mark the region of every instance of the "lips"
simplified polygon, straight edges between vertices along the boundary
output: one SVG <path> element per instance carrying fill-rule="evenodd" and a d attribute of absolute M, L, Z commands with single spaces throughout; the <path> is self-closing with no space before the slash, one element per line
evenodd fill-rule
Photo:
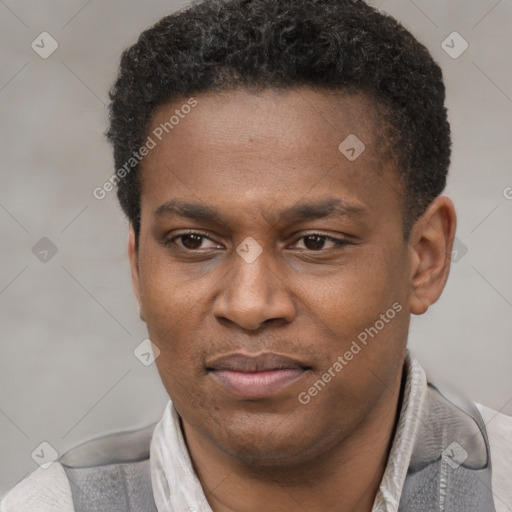
<path fill-rule="evenodd" d="M 269 397 L 277 394 L 298 380 L 308 371 L 310 367 L 292 358 L 274 353 L 268 353 L 252 356 L 238 353 L 218 358 L 207 364 L 207 369 L 213 378 L 237 397 L 249 399 L 255 399 Z"/>

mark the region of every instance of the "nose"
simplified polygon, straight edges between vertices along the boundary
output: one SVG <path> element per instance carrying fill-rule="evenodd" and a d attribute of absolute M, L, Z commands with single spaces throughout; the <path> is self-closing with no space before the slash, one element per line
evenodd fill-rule
<path fill-rule="evenodd" d="M 221 283 L 222 288 L 214 303 L 213 313 L 219 321 L 227 321 L 247 330 L 257 330 L 262 327 L 265 322 L 270 323 L 270 321 L 285 323 L 290 323 L 296 317 L 296 309 L 284 280 L 284 276 L 280 276 L 274 265 L 272 269 L 267 257 L 262 253 L 255 261 L 247 262 L 237 254 L 234 255 L 235 263 Z"/>

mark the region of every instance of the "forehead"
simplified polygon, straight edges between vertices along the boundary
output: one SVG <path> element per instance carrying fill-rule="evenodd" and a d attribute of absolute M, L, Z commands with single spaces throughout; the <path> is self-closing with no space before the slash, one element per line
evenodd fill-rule
<path fill-rule="evenodd" d="M 153 116 L 149 131 L 160 142 L 162 137 L 171 144 L 180 145 L 194 137 L 194 152 L 207 150 L 215 143 L 216 152 L 240 142 L 263 143 L 270 150 L 273 142 L 293 144 L 298 153 L 301 148 L 295 146 L 300 139 L 302 148 L 338 146 L 344 135 L 357 135 L 371 150 L 366 156 L 372 155 L 382 130 L 377 107 L 365 94 L 313 89 L 303 87 L 279 91 L 268 89 L 257 92 L 241 89 L 216 93 L 208 92 L 194 96 L 195 107 L 189 108 L 190 98 L 177 99 L 159 108 Z"/>
<path fill-rule="evenodd" d="M 147 210 L 149 202 L 153 213 L 173 196 L 213 205 L 229 203 L 230 210 L 260 208 L 282 210 L 283 203 L 293 204 L 300 199 L 331 196 L 337 191 L 343 204 L 370 205 L 397 194 L 399 190 L 395 167 L 383 160 L 378 116 L 370 100 L 363 94 L 345 94 L 301 88 L 288 91 L 265 90 L 256 94 L 245 90 L 201 94 L 175 101 L 158 109 L 153 117 L 148 134 L 156 144 L 142 162 L 142 208 Z M 387 183 L 386 192 L 381 186 Z M 195 104 L 191 109 L 186 105 Z"/>

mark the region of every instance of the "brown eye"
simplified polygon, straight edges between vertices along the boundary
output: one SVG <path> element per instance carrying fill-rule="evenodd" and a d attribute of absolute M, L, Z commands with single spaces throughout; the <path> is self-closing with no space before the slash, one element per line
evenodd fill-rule
<path fill-rule="evenodd" d="M 329 236 L 318 233 L 313 233 L 313 234 L 302 236 L 296 243 L 302 242 L 306 250 L 315 251 L 320 251 L 324 249 L 332 249 L 338 246 L 348 245 L 350 243 L 348 241 L 341 239 L 334 238 Z M 325 247 L 325 245 L 328 241 L 331 245 L 330 247 Z"/>
<path fill-rule="evenodd" d="M 219 244 L 215 242 L 206 235 L 200 232 L 195 232 L 191 231 L 191 232 L 182 233 L 167 239 L 163 241 L 163 245 L 170 248 L 175 245 L 180 249 L 191 252 L 193 251 L 215 249 L 219 248 Z M 207 246 L 208 241 L 209 242 L 214 245 Z"/>
<path fill-rule="evenodd" d="M 305 237 L 304 238 L 304 243 L 305 247 L 309 250 L 318 250 L 322 249 L 326 241 L 326 237 L 325 237 L 318 235 L 310 235 Z"/>
<path fill-rule="evenodd" d="M 188 249 L 193 250 L 200 248 L 201 245 L 205 237 L 201 235 L 195 234 L 187 234 L 185 235 L 181 235 L 176 238 L 180 238 L 182 241 L 183 246 Z"/>

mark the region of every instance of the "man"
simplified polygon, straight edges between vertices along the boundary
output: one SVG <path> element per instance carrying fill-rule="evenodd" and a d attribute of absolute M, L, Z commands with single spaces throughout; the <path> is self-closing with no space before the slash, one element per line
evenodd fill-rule
<path fill-rule="evenodd" d="M 158 356 L 155 363 L 171 400 L 157 427 L 102 438 L 76 448 L 45 470 L 38 470 L 9 493 L 2 502 L 1 511 L 157 510 L 161 512 L 352 511 L 512 511 L 512 419 L 427 383 L 425 371 L 406 349 L 410 314 L 421 315 L 440 297 L 448 276 L 456 219 L 453 203 L 443 193 L 450 156 L 450 131 L 445 109 L 442 73 L 425 48 L 393 19 L 356 0 L 207 0 L 167 17 L 141 35 L 138 42 L 123 53 L 119 75 L 111 93 L 111 123 L 108 136 L 114 147 L 119 202 L 130 220 L 129 252 L 134 290 Z"/>

